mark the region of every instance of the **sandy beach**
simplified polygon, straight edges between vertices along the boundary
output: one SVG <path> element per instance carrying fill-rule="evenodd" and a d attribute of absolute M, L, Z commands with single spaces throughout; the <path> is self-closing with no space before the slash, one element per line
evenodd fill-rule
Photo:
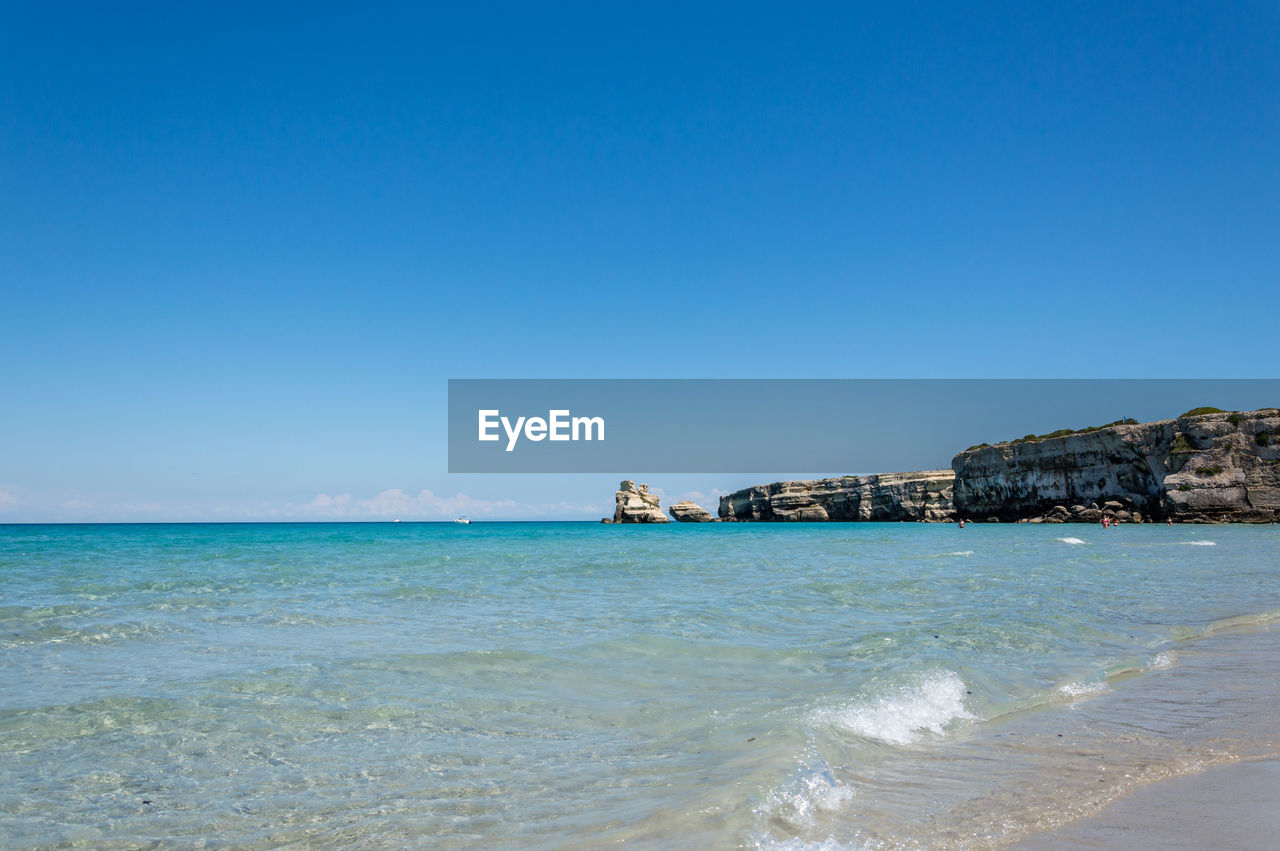
<path fill-rule="evenodd" d="M 1189 754 L 1195 746 L 1211 759 L 1225 756 L 1228 760 L 1134 786 L 1094 813 L 1028 837 L 1010 847 L 1030 851 L 1073 848 L 1266 849 L 1280 848 L 1280 743 L 1273 734 L 1279 728 L 1280 680 L 1274 676 L 1276 633 L 1271 624 L 1252 626 L 1249 617 L 1183 649 L 1171 669 L 1125 683 L 1118 691 L 1116 706 L 1123 707 L 1126 702 L 1163 703 L 1162 737 L 1169 743 L 1179 743 Z M 1099 724 L 1112 711 L 1105 700 L 1091 708 L 1090 724 Z"/>
<path fill-rule="evenodd" d="M 1275 805 L 1280 798 L 1280 759 L 1240 762 L 1142 787 L 1095 815 L 1047 835 L 1035 837 L 1013 847 L 1027 851 L 1051 851 L 1070 848 L 1251 849 L 1272 849 L 1280 845 L 1280 809 Z"/>

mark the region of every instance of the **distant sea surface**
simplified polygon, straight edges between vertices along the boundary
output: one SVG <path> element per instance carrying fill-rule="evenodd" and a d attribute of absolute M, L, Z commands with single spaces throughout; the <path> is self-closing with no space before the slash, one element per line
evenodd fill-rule
<path fill-rule="evenodd" d="M 0 526 L 0 842 L 4 847 L 169 845 L 538 848 L 593 848 L 626 841 L 637 847 L 841 848 L 999 846 L 1090 813 L 1140 784 L 1234 760 L 1276 754 L 1280 695 L 1280 528 L 1273 526 L 1146 526 L 862 524 L 726 524 L 655 527 L 479 522 L 472 524 L 316 524 Z"/>

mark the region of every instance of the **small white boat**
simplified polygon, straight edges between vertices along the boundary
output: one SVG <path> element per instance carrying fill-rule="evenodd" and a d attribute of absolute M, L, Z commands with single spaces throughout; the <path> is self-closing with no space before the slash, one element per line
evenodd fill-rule
<path fill-rule="evenodd" d="M 468 525 L 472 522 L 464 515 L 459 516 L 454 518 L 453 523 L 460 524 Z"/>

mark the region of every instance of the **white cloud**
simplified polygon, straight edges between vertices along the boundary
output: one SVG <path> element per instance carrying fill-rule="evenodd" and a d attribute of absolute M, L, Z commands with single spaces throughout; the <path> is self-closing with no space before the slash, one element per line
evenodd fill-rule
<path fill-rule="evenodd" d="M 706 500 L 706 495 L 699 491 L 692 491 L 682 494 L 679 498 L 679 500 L 689 500 L 700 504 Z"/>
<path fill-rule="evenodd" d="M 159 503 L 125 503 L 117 507 L 119 510 L 132 515 L 152 515 L 166 511 L 179 516 L 187 515 L 191 509 L 185 506 L 179 507 L 167 507 Z"/>
<path fill-rule="evenodd" d="M 476 514 L 480 516 L 493 516 L 494 512 L 511 511 L 519 506 L 513 499 L 492 500 L 472 499 L 465 494 L 458 494 L 453 497 L 438 497 L 429 490 L 421 490 L 414 494 L 400 488 L 393 488 L 366 499 L 358 499 L 349 494 L 338 494 L 336 498 L 326 494 L 316 494 L 309 504 L 301 505 L 287 505 L 282 513 L 305 517 L 423 518 L 427 520 L 446 520 L 460 514 Z"/>
<path fill-rule="evenodd" d="M 116 494 L 67 492 L 33 495 L 11 489 L 0 489 L 0 517 L 46 522 L 69 521 L 133 522 L 144 521 L 180 521 L 395 520 L 448 520 L 462 514 L 477 519 L 522 520 L 595 520 L 613 513 L 612 499 L 594 504 L 578 504 L 567 501 L 528 502 L 511 498 L 491 499 L 474 498 L 463 493 L 443 497 L 425 488 L 416 492 L 394 487 L 369 496 L 348 493 L 317 493 L 310 500 L 297 502 L 223 501 L 206 505 L 182 502 L 168 503 Z M 521 496 L 539 491 L 521 490 Z M 21 501 L 15 493 L 23 493 Z"/>
<path fill-rule="evenodd" d="M 500 511 L 512 511 L 520 506 L 513 500 L 490 501 L 473 499 L 464 494 L 458 494 L 452 497 L 440 497 L 425 488 L 414 495 L 399 488 L 385 490 L 370 498 L 358 499 L 347 493 L 338 495 L 318 494 L 307 504 L 300 506 L 289 505 L 282 513 L 318 517 L 382 518 L 407 518 L 447 519 L 460 514 L 491 516 Z"/>
<path fill-rule="evenodd" d="M 464 515 L 474 518 L 511 518 L 562 517 L 579 515 L 602 516 L 607 513 L 600 505 L 576 505 L 564 502 L 548 504 L 523 504 L 511 499 L 493 500 L 476 499 L 461 493 L 448 497 L 439 496 L 426 489 L 411 493 L 399 488 L 392 488 L 368 498 L 357 498 L 348 493 L 336 495 L 318 494 L 308 503 L 301 505 L 289 504 L 281 508 L 270 507 L 260 513 L 267 516 L 324 519 L 414 519 L 439 520 Z"/>

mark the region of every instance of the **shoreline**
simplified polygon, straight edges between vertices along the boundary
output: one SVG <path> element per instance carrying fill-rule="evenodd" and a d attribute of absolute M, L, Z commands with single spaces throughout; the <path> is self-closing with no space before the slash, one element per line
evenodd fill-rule
<path fill-rule="evenodd" d="M 897 760 L 897 765 L 859 767 L 844 778 L 855 791 L 889 793 L 906 786 L 931 789 L 929 805 L 902 824 L 865 824 L 858 830 L 837 811 L 807 838 L 817 842 L 825 832 L 856 845 L 870 837 L 891 847 L 910 845 L 924 834 L 941 847 L 1041 849 L 1077 848 L 1274 847 L 1272 824 L 1256 816 L 1257 808 L 1280 794 L 1280 768 L 1254 769 L 1247 766 L 1280 762 L 1280 683 L 1272 674 L 1279 654 L 1276 639 L 1280 626 L 1273 617 L 1261 614 L 1206 623 L 1204 631 L 1175 640 L 1160 652 L 1169 659 L 1144 671 L 1124 671 L 1075 695 L 1065 689 L 1062 701 L 1015 709 L 960 732 L 945 746 L 945 760 L 928 760 L 927 766 Z M 1232 844 L 1214 840 L 1214 822 L 1224 820 L 1212 802 L 1225 798 L 1247 803 L 1231 820 L 1231 830 L 1245 840 Z M 1194 835 L 1176 828 L 1178 822 L 1205 825 L 1188 846 L 1169 845 L 1156 828 L 1167 821 L 1174 835 Z M 1266 771 L 1269 786 L 1254 788 L 1252 771 Z M 1147 807 L 1164 815 L 1153 820 L 1143 817 Z"/>
<path fill-rule="evenodd" d="M 1274 571 L 1275 530 L 1077 532 L 1092 548 L 1052 530 L 980 529 L 943 533 L 888 523 L 652 536 L 631 555 L 589 523 L 508 528 L 489 537 L 444 524 L 403 535 L 378 526 L 227 527 L 192 537 L 175 528 L 9 532 L 10 552 L 30 604 L 5 612 L 15 679 L 42 683 L 16 723 L 26 739 L 10 788 L 41 783 L 36 800 L 11 800 L 0 822 L 38 837 L 70 837 L 78 826 L 180 842 L 214 824 L 224 833 L 336 844 L 373 829 L 411 844 L 422 833 L 483 839 L 494 847 L 632 841 L 647 844 L 867 845 L 993 848 L 1039 841 L 1160 784 L 1224 764 L 1279 756 L 1280 575 Z M 537 788 L 520 787 L 530 743 L 568 756 Z M 406 806 L 347 820 L 349 801 L 377 808 L 385 787 Z M 120 670 L 119 700 L 79 671 Z M 430 774 L 402 772 L 406 747 L 440 767 Z M 225 803 L 250 795 L 263 806 L 224 822 Z M 355 742 L 374 785 L 346 779 Z M 506 730 L 516 706 L 522 735 L 478 740 L 473 730 Z M 443 701 L 403 684 L 439 680 L 450 692 Z M 280 786 L 281 775 L 305 770 L 317 785 Z M 583 624 L 597 628 L 604 612 L 605 633 L 578 644 Z M 415 802 L 461 801 L 441 816 Z M 497 780 L 512 792 L 500 801 L 484 793 Z M 458 766 L 452 756 L 474 746 L 477 760 Z M 270 819 L 280 810 L 299 815 L 283 826 Z M 115 775 L 94 774 L 102 762 L 122 766 Z M 564 815 L 590 806 L 607 817 Z"/>
<path fill-rule="evenodd" d="M 1090 723 L 1112 725 L 1111 710 L 1127 705 L 1158 703 L 1164 705 L 1146 721 L 1164 719 L 1142 733 L 1152 733 L 1165 744 L 1146 754 L 1144 769 L 1125 774 L 1120 794 L 1040 821 L 1032 830 L 998 845 L 1020 851 L 1056 851 L 1069 848 L 1197 849 L 1215 847 L 1258 849 L 1275 847 L 1280 833 L 1280 812 L 1273 804 L 1280 796 L 1280 735 L 1280 684 L 1268 675 L 1276 658 L 1276 624 L 1272 618 L 1261 620 L 1229 620 L 1173 646 L 1177 662 L 1168 668 L 1131 678 L 1095 702 L 1088 700 L 1071 708 L 1090 717 Z M 1099 765 L 1099 783 L 1106 772 Z"/>
<path fill-rule="evenodd" d="M 1055 851 L 1067 848 L 1128 848 L 1197 849 L 1215 847 L 1258 849 L 1275 847 L 1280 831 L 1280 811 L 1274 807 L 1280 796 L 1280 757 L 1248 758 L 1141 786 L 1094 814 L 1011 845 L 1019 851 Z"/>

